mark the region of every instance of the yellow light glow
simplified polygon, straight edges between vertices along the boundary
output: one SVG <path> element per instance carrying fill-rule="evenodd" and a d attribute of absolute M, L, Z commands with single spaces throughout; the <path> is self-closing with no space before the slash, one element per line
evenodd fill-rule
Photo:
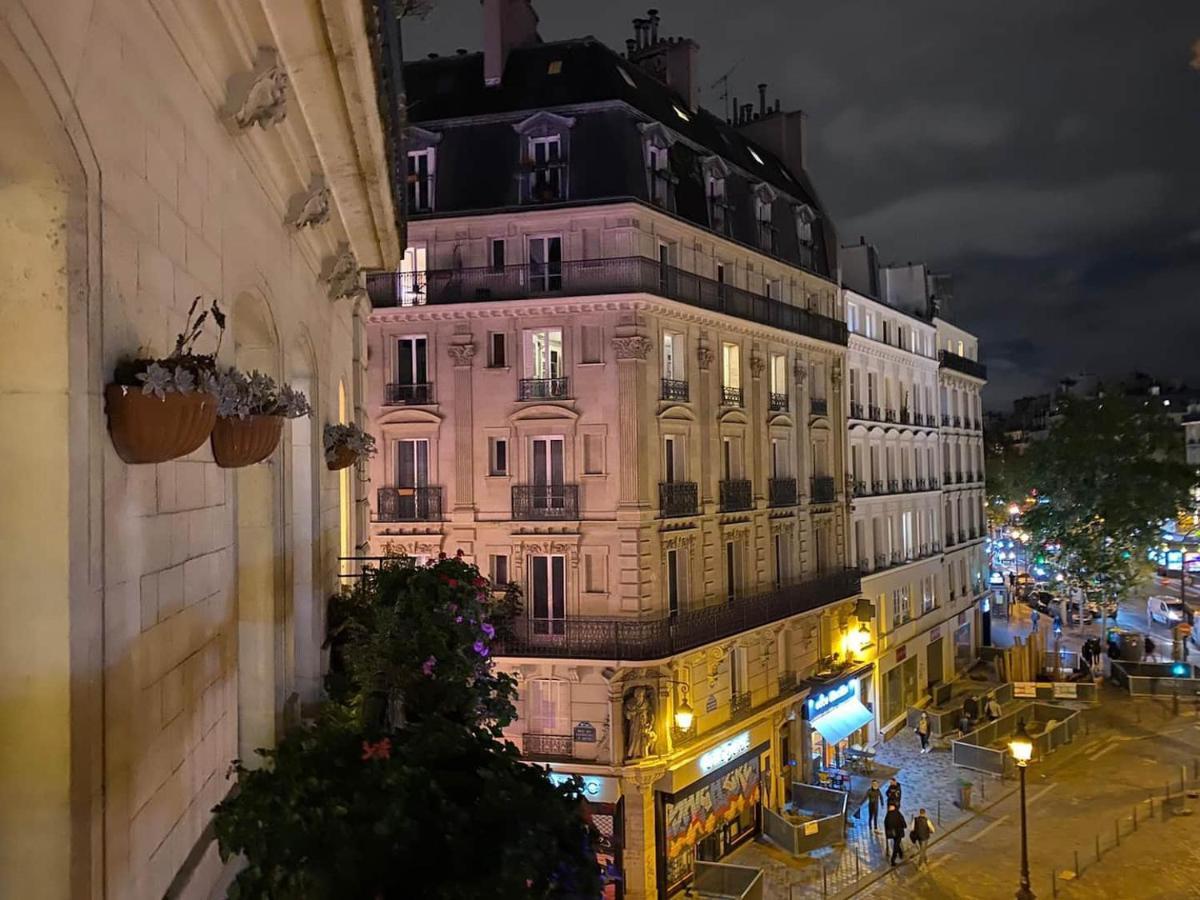
<path fill-rule="evenodd" d="M 1014 503 L 1009 506 L 1008 511 L 1009 515 L 1014 516 L 1018 515 L 1020 512 L 1020 507 Z"/>
<path fill-rule="evenodd" d="M 1023 718 L 1019 723 L 1017 731 L 1009 742 L 1009 749 L 1014 759 L 1018 764 L 1023 766 L 1031 759 L 1033 750 L 1033 743 L 1026 730 Z"/>
<path fill-rule="evenodd" d="M 680 698 L 675 710 L 674 717 L 676 727 L 681 731 L 685 732 L 690 730 L 693 724 L 694 718 L 694 712 L 687 700 L 687 687 L 681 683 L 680 688 Z"/>

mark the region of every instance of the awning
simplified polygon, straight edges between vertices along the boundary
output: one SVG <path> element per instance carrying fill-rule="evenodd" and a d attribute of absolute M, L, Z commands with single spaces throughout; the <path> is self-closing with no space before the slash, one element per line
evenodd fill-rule
<path fill-rule="evenodd" d="M 834 744 L 839 743 L 855 731 L 872 720 L 872 713 L 856 698 L 851 698 L 841 702 L 833 709 L 814 718 L 810 724 L 819 731 L 826 742 Z"/>

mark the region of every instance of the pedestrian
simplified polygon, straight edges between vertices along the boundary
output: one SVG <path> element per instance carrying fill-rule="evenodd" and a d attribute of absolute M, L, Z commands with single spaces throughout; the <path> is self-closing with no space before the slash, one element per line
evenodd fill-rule
<path fill-rule="evenodd" d="M 1001 707 L 994 693 L 989 695 L 985 708 L 985 713 L 989 721 L 995 721 L 1001 717 Z"/>
<path fill-rule="evenodd" d="M 907 824 L 897 805 L 889 803 L 888 810 L 884 820 L 885 834 L 888 840 L 892 841 L 891 860 L 891 865 L 896 866 L 898 862 L 903 861 L 903 853 L 902 842 Z"/>
<path fill-rule="evenodd" d="M 1035 607 L 1031 612 L 1031 632 L 1036 632 L 1038 628 L 1039 617 L 1040 615 L 1038 610 Z"/>
<path fill-rule="evenodd" d="M 920 740 L 922 754 L 929 752 L 929 746 L 930 724 L 927 714 L 922 711 L 919 721 L 914 729 Z"/>
<path fill-rule="evenodd" d="M 918 868 L 924 868 L 927 862 L 926 857 L 926 849 L 934 831 L 934 826 L 927 816 L 925 808 L 921 808 L 917 816 L 913 821 L 911 837 L 917 848 L 917 859 L 916 864 Z"/>
<path fill-rule="evenodd" d="M 868 817 L 869 827 L 875 832 L 879 832 L 878 821 L 878 813 L 882 798 L 882 794 L 877 780 L 872 780 L 871 784 L 867 792 L 866 798 L 868 807 Z"/>
<path fill-rule="evenodd" d="M 1144 652 L 1147 659 L 1154 658 L 1156 653 L 1156 646 L 1149 635 L 1147 634 L 1144 640 Z"/>
<path fill-rule="evenodd" d="M 963 705 L 963 716 L 968 719 L 970 726 L 973 728 L 975 722 L 978 720 L 980 711 L 978 702 L 974 695 L 968 694 Z"/>
<path fill-rule="evenodd" d="M 887 802 L 889 806 L 894 806 L 899 809 L 902 797 L 902 787 L 898 782 L 894 776 L 890 780 L 885 794 Z"/>

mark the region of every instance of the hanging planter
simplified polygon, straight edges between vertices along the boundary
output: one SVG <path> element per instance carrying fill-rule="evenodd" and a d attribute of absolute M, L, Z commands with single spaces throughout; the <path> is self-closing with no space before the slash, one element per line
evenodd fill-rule
<path fill-rule="evenodd" d="M 324 429 L 323 440 L 327 467 L 333 471 L 341 470 L 373 456 L 375 452 L 375 441 L 373 436 L 365 432 L 356 424 L 327 424 Z"/>
<path fill-rule="evenodd" d="M 294 390 L 288 385 L 279 385 L 271 377 L 255 371 L 248 375 L 232 368 L 217 374 L 217 386 L 220 398 L 211 443 L 215 461 L 221 468 L 239 468 L 261 462 L 271 455 L 279 444 L 284 420 L 309 415 L 311 408 L 304 394 Z"/>
<path fill-rule="evenodd" d="M 116 452 L 127 464 L 150 464 L 164 462 L 187 455 L 201 446 L 213 430 L 218 411 L 215 354 L 196 354 L 194 346 L 210 313 L 219 328 L 217 348 L 224 330 L 225 318 L 217 303 L 195 315 L 200 298 L 196 297 L 189 311 L 184 331 L 178 335 L 173 352 L 166 358 L 139 357 L 123 359 L 116 367 L 113 382 L 106 387 L 105 396 L 109 432 Z"/>

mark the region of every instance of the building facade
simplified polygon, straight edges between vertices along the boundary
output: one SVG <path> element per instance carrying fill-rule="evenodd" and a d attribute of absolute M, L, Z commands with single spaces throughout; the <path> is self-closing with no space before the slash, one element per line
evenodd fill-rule
<path fill-rule="evenodd" d="M 591 40 L 539 43 L 527 3 L 488 4 L 484 52 L 407 65 L 410 243 L 401 271 L 370 276 L 369 412 L 380 450 L 372 466 L 371 548 L 422 557 L 461 551 L 496 582 L 522 588 L 525 612 L 498 649 L 499 665 L 519 679 L 519 718 L 507 735 L 529 759 L 584 778 L 608 856 L 623 872 L 620 890 L 627 898 L 667 896 L 688 884 L 696 854 L 716 860 L 758 831 L 762 805 L 779 806 L 791 779 L 810 775 L 822 740 L 805 709 L 811 692 L 861 704 L 870 691 L 869 664 L 860 653 L 859 574 L 846 568 L 849 523 L 845 452 L 845 328 L 830 226 L 782 135 L 799 120 L 761 108 L 756 139 L 694 106 L 691 42 L 657 38 L 657 20 L 641 20 L 625 57 Z"/>
<path fill-rule="evenodd" d="M 370 59 L 379 33 L 358 2 L 201 4 L 5 0 L 0 5 L 0 209 L 0 409 L 11 424 L 0 441 L 0 669 L 4 686 L 0 725 L 0 896 L 36 898 L 205 898 L 218 894 L 227 875 L 212 838 L 211 809 L 231 790 L 230 762 L 271 744 L 319 689 L 324 600 L 337 588 L 339 562 L 364 538 L 365 490 L 327 470 L 321 451 L 322 426 L 361 417 L 366 305 L 357 282 L 357 266 L 391 266 L 401 257 L 398 227 L 387 177 L 389 142 Z M 216 466 L 208 444 L 183 458 L 155 465 L 125 465 L 106 430 L 104 392 L 121 357 L 169 353 L 195 297 L 220 298 L 229 318 L 219 361 L 268 373 L 307 392 L 315 414 L 288 423 L 279 449 L 266 464 L 227 471 Z"/>

